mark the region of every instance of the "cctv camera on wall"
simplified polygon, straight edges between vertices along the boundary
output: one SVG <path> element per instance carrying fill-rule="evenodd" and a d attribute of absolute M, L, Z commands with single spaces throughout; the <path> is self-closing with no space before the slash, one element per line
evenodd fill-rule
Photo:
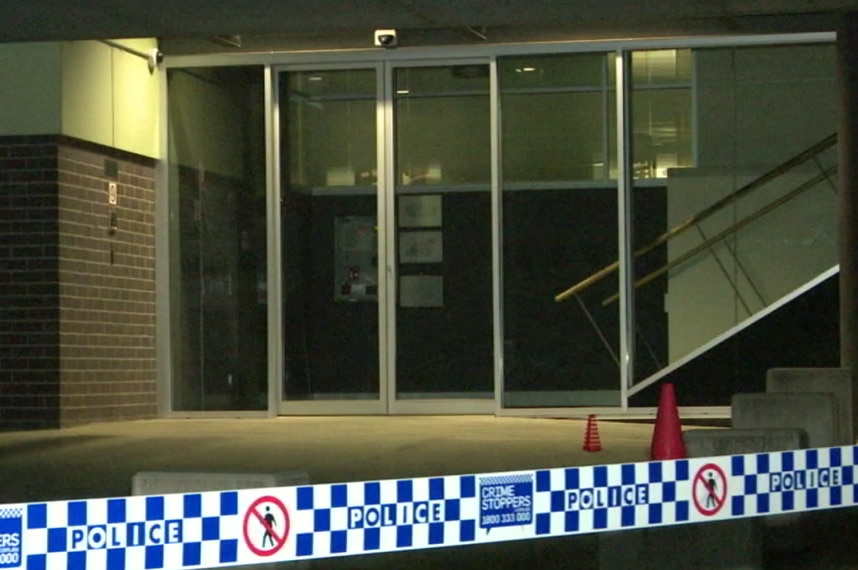
<path fill-rule="evenodd" d="M 154 72 L 163 61 L 164 57 L 163 53 L 157 48 L 154 48 L 148 51 L 148 65 L 150 73 Z"/>
<path fill-rule="evenodd" d="M 374 31 L 374 44 L 376 47 L 391 48 L 395 48 L 398 44 L 397 31 L 394 29 L 383 29 Z"/>

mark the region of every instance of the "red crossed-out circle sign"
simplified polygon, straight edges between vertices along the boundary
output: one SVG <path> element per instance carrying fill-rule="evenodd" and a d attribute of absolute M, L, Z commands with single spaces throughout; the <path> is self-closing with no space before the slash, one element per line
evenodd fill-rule
<path fill-rule="evenodd" d="M 727 478 L 722 468 L 715 464 L 709 463 L 702 466 L 697 472 L 694 478 L 692 492 L 694 504 L 697 510 L 705 516 L 712 516 L 718 513 L 726 503 L 727 493 Z"/>
<path fill-rule="evenodd" d="M 288 510 L 280 499 L 273 496 L 264 496 L 255 500 L 246 511 L 243 524 L 243 532 L 245 543 L 252 552 L 259 556 L 265 557 L 273 555 L 279 551 L 286 543 L 290 528 L 290 520 Z"/>

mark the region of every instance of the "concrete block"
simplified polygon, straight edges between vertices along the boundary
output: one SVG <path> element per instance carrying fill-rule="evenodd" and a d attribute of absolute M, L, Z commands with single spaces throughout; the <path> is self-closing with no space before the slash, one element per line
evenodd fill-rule
<path fill-rule="evenodd" d="M 807 434 L 803 429 L 793 428 L 774 429 L 750 428 L 748 429 L 695 429 L 683 431 L 683 436 L 688 457 L 707 457 L 723 455 L 733 455 L 807 448 Z M 777 551 L 789 550 L 794 552 L 804 550 L 808 544 L 805 532 L 810 520 L 805 514 L 787 514 L 762 518 L 763 543 L 766 550 Z"/>
<path fill-rule="evenodd" d="M 732 399 L 732 427 L 739 429 L 762 428 L 776 428 L 785 429 L 794 428 L 803 429 L 807 434 L 808 448 L 834 446 L 838 431 L 837 397 L 829 393 L 746 393 L 734 395 Z"/>
<path fill-rule="evenodd" d="M 742 454 L 807 448 L 807 434 L 803 429 L 797 428 L 768 429 L 760 428 L 750 428 L 748 429 L 691 429 L 683 431 L 683 437 L 688 457 L 692 458 Z"/>
<path fill-rule="evenodd" d="M 742 519 L 736 520 L 605 533 L 599 535 L 599 570 L 701 570 L 760 570 L 764 569 L 762 543 L 759 519 Z"/>
<path fill-rule="evenodd" d="M 254 473 L 217 473 L 195 472 L 139 472 L 132 477 L 132 495 L 142 495 L 203 492 L 210 491 L 264 488 L 305 485 L 310 483 L 308 472 L 303 471 L 290 471 L 276 474 Z M 310 561 L 299 561 L 297 562 L 261 564 L 233 567 L 239 570 L 245 569 L 252 570 L 304 570 L 310 568 Z"/>
<path fill-rule="evenodd" d="M 852 373 L 850 369 L 842 368 L 774 368 L 767 371 L 766 382 L 766 391 L 771 393 L 780 392 L 799 393 L 797 392 L 831 393 L 836 396 L 838 407 L 838 430 L 834 445 L 853 445 L 855 441 L 853 426 L 852 381 Z"/>

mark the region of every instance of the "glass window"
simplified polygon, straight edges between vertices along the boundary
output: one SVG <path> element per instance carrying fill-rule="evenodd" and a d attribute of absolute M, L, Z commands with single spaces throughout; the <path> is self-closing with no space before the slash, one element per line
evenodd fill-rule
<path fill-rule="evenodd" d="M 499 62 L 502 96 L 503 156 L 503 176 L 506 183 L 595 180 L 608 179 L 606 167 L 608 138 L 614 135 L 609 131 L 607 122 L 606 59 L 604 54 L 583 54 L 584 55 L 540 56 L 503 58 Z"/>
<path fill-rule="evenodd" d="M 458 65 L 439 67 L 415 67 L 397 70 L 394 77 L 395 93 L 397 167 L 396 180 L 397 185 L 457 185 L 489 182 L 491 174 L 490 144 L 486 136 L 489 131 L 488 65 Z"/>
<path fill-rule="evenodd" d="M 617 259 L 617 193 L 605 167 L 608 145 L 616 128 L 608 111 L 614 101 L 607 89 L 607 54 L 507 58 L 500 64 L 503 164 L 502 179 L 503 247 L 504 405 L 509 408 L 620 405 L 618 359 L 618 307 L 599 304 L 603 296 L 616 288 L 616 272 L 558 303 L 554 297 Z"/>
<path fill-rule="evenodd" d="M 616 124 L 615 61 L 613 54 L 576 54 L 501 58 L 499 63 L 502 92 L 502 120 L 505 137 L 503 149 L 504 178 L 507 183 L 564 181 L 573 182 L 616 179 Z M 692 106 L 692 54 L 690 50 L 661 50 L 635 53 L 631 62 L 636 88 L 633 118 L 635 170 L 635 178 L 665 178 L 670 168 L 694 165 Z"/>
<path fill-rule="evenodd" d="M 281 124 L 283 326 L 284 374 L 282 388 L 284 401 L 378 400 L 380 396 L 378 295 L 379 291 L 376 148 L 376 69 L 347 69 L 343 70 L 286 72 L 279 75 Z"/>
<path fill-rule="evenodd" d="M 693 106 L 693 69 L 694 59 L 692 49 L 639 51 L 632 54 L 632 120 L 633 129 L 632 148 L 634 164 L 633 172 L 635 179 L 663 179 L 667 177 L 670 169 L 693 167 L 696 163 Z M 612 56 L 608 62 L 612 101 L 608 111 L 613 121 L 616 116 L 614 93 L 615 79 L 615 60 Z M 612 138 L 610 156 L 612 177 L 616 177 L 616 138 Z"/>
<path fill-rule="evenodd" d="M 173 367 L 172 406 L 175 411 L 267 410 L 267 303 L 265 190 L 266 184 L 263 68 L 259 67 L 172 69 L 168 71 L 170 157 L 171 265 L 170 270 Z"/>
<path fill-rule="evenodd" d="M 331 71 L 292 73 L 286 75 L 282 88 L 287 105 L 281 107 L 288 110 L 287 123 L 290 127 L 287 141 L 289 158 L 288 183 L 292 188 L 301 187 L 313 188 L 375 184 L 377 178 L 375 138 L 376 120 L 376 94 L 375 73 L 371 70 L 339 70 Z"/>
<path fill-rule="evenodd" d="M 397 173 L 395 234 L 397 278 L 396 341 L 396 395 L 399 400 L 442 399 L 482 399 L 492 401 L 494 384 L 492 279 L 491 204 L 488 182 L 491 178 L 491 139 L 489 101 L 489 68 L 488 64 L 432 67 L 412 67 L 395 69 L 394 123 Z"/>
<path fill-rule="evenodd" d="M 632 106 L 632 122 L 634 126 L 633 149 L 635 160 L 635 179 L 655 178 L 667 178 L 669 168 L 694 166 L 692 127 L 692 56 L 690 50 L 657 50 L 634 53 L 632 59 L 632 79 L 634 87 Z"/>
<path fill-rule="evenodd" d="M 642 380 L 667 365 L 694 358 L 670 375 L 685 405 L 728 405 L 732 393 L 763 390 L 766 368 L 777 366 L 837 365 L 836 347 L 825 346 L 829 334 L 802 331 L 800 313 L 823 313 L 836 306 L 836 286 L 817 287 L 799 301 L 814 309 L 776 308 L 786 297 L 837 263 L 836 147 L 832 138 L 837 126 L 833 45 L 800 45 L 700 49 L 676 62 L 674 71 L 659 52 L 635 53 L 635 62 L 646 62 L 646 70 L 635 68 L 632 100 L 636 143 L 642 134 L 651 145 L 642 155 L 636 147 L 636 166 L 644 166 L 659 183 L 636 186 L 636 209 L 645 200 L 658 205 L 658 216 L 648 217 L 636 212 L 635 238 L 640 249 L 670 230 L 674 236 L 636 260 L 636 278 L 642 281 L 636 292 L 636 379 Z M 653 386 L 632 398 L 632 405 L 653 405 L 658 392 Z M 693 108 L 682 84 L 689 76 L 685 59 L 693 62 Z M 675 155 L 681 169 L 669 168 Z M 693 133 L 695 153 L 688 152 Z M 784 338 L 803 338 L 787 345 Z M 807 151 L 807 160 L 793 160 Z"/>
<path fill-rule="evenodd" d="M 632 55 L 632 76 L 634 85 L 640 88 L 662 85 L 668 86 L 672 85 L 689 86 L 692 79 L 692 70 L 693 64 L 692 51 L 688 49 L 668 50 L 635 51 Z"/>
<path fill-rule="evenodd" d="M 498 65 L 504 88 L 507 92 L 523 90 L 532 92 L 549 89 L 557 89 L 565 91 L 577 88 L 602 89 L 605 79 L 605 54 L 581 54 L 579 55 L 551 55 L 506 57 L 499 59 Z"/>

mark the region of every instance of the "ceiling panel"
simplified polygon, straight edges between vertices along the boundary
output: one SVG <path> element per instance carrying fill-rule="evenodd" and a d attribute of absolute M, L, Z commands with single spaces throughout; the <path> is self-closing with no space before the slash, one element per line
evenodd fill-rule
<path fill-rule="evenodd" d="M 844 10 L 858 10 L 858 0 L 468 0 L 79 0 L 1 0 L 0 5 L 0 41 L 32 41 L 134 37 L 193 38 L 225 34 L 333 37 L 337 34 L 369 34 L 375 28 L 394 28 L 418 32 L 429 30 L 461 30 L 470 27 L 512 34 L 518 30 L 565 29 L 581 33 L 612 28 L 661 29 L 683 28 L 690 22 L 710 20 L 725 22 L 781 15 L 832 14 Z"/>

